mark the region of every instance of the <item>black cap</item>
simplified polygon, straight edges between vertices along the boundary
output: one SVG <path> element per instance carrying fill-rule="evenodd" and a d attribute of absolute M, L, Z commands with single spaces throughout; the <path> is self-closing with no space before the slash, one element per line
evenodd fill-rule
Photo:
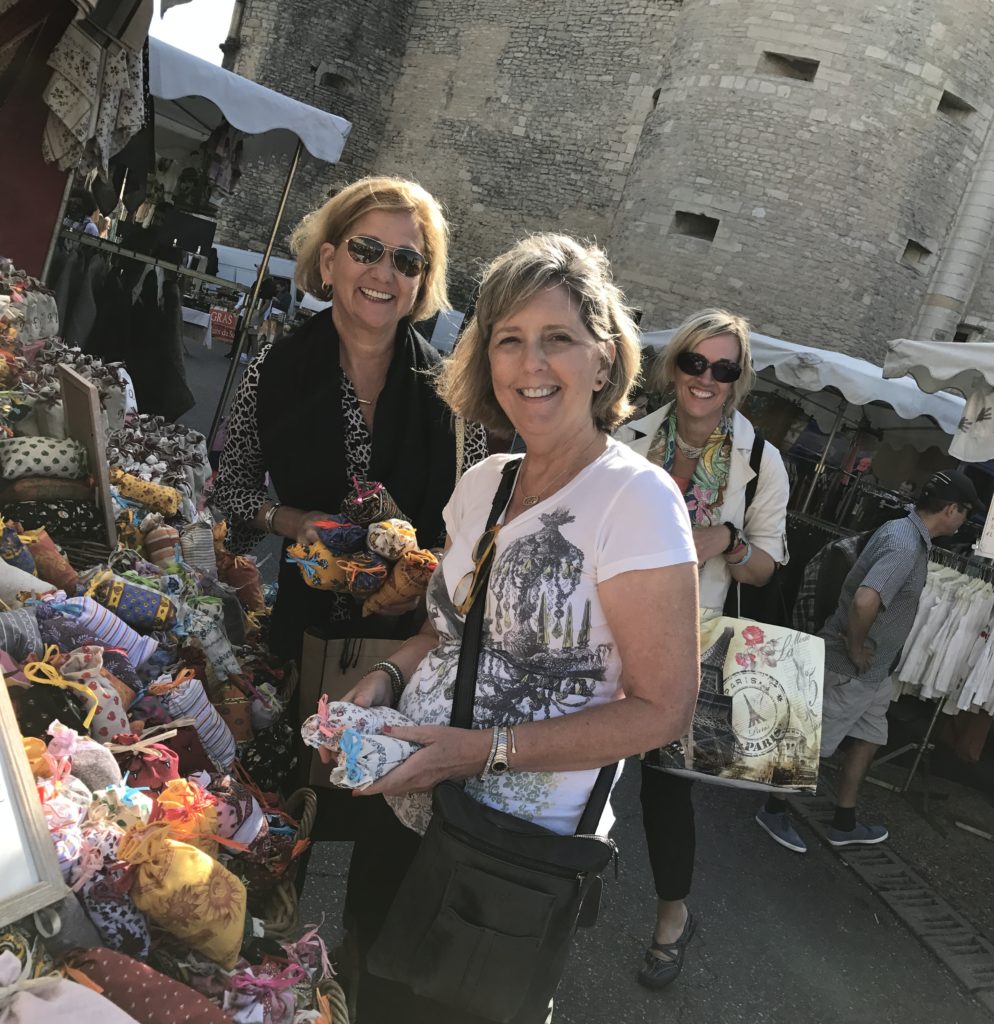
<path fill-rule="evenodd" d="M 936 498 L 953 503 L 969 506 L 976 512 L 983 513 L 986 509 L 980 500 L 975 487 L 971 480 L 963 473 L 956 471 L 949 470 L 937 472 L 931 475 L 924 486 L 922 493 L 923 498 Z"/>

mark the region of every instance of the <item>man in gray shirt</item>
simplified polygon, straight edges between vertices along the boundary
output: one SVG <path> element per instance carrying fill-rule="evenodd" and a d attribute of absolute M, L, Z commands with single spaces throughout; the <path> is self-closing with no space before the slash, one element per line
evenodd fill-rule
<path fill-rule="evenodd" d="M 825 665 L 821 757 L 831 756 L 846 737 L 852 739 L 844 754 L 834 818 L 826 836 L 833 846 L 880 843 L 889 837 L 885 827 L 858 823 L 854 815 L 859 789 L 878 748 L 887 742 L 887 713 L 891 697 L 890 675 L 913 624 L 926 579 L 929 553 L 933 538 L 954 534 L 972 511 L 983 511 L 973 484 L 962 472 L 946 471 L 932 474 L 908 517 L 887 522 L 874 533 L 844 581 L 836 610 L 819 633 L 825 641 Z M 778 843 L 798 852 L 805 852 L 805 844 L 794 828 L 783 802 L 773 799 L 757 816 L 757 821 Z"/>

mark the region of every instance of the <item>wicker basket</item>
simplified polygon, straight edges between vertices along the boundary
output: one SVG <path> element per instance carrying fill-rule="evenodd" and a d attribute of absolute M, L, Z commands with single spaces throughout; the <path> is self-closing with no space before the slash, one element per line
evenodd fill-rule
<path fill-rule="evenodd" d="M 282 941 L 291 941 L 299 937 L 300 927 L 298 898 L 294 880 L 295 871 L 288 871 L 285 877 L 278 882 L 267 899 L 262 916 L 266 936 Z M 313 789 L 301 788 L 290 795 L 279 812 L 298 825 L 297 839 L 308 839 L 313 828 L 317 811 L 317 798 Z"/>
<path fill-rule="evenodd" d="M 332 1024 L 348 1024 L 350 1018 L 348 1006 L 345 994 L 338 982 L 333 979 L 329 978 L 320 982 L 317 987 L 318 991 L 330 1000 L 332 1012 Z"/>

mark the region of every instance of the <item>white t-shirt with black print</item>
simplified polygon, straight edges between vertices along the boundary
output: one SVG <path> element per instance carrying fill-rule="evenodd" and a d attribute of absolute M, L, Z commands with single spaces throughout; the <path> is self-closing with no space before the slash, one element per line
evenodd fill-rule
<path fill-rule="evenodd" d="M 550 719 L 623 698 L 621 658 L 598 597 L 597 584 L 622 573 L 697 561 L 686 504 L 668 474 L 610 438 L 605 452 L 558 492 L 528 509 L 499 531 L 487 595 L 474 710 L 474 727 L 484 728 Z M 427 606 L 440 642 L 419 665 L 404 691 L 399 710 L 420 724 L 449 724 L 464 621 L 455 611 L 452 598 L 458 583 L 473 568 L 472 551 L 485 526 L 508 455 L 494 455 L 465 473 L 444 512 L 450 546 L 428 587 Z M 598 771 L 518 772 L 512 770 L 501 776 L 467 780 L 467 792 L 482 802 L 565 835 L 575 830 Z M 430 794 L 411 794 L 389 800 L 402 823 L 423 834 L 430 817 Z M 614 821 L 608 805 L 598 830 L 605 835 Z"/>

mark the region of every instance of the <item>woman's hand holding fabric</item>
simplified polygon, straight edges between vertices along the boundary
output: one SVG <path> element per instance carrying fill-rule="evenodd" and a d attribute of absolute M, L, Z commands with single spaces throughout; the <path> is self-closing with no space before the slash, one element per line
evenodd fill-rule
<path fill-rule="evenodd" d="M 299 518 L 293 529 L 293 539 L 299 544 L 305 545 L 317 542 L 320 538 L 314 527 L 315 523 L 329 518 L 329 514 L 321 511 L 312 511 L 308 512 L 296 512 Z"/>
<path fill-rule="evenodd" d="M 699 565 L 703 565 L 712 558 L 722 554 L 728 546 L 729 540 L 729 529 L 722 524 L 710 527 L 697 528 L 693 529 L 693 537 L 698 556 Z"/>
<path fill-rule="evenodd" d="M 491 745 L 492 731 L 488 729 L 462 729 L 446 726 L 419 726 L 415 727 L 390 727 L 389 736 L 418 744 L 422 748 L 401 765 L 391 771 L 376 783 L 362 791 L 362 795 L 378 795 L 395 796 L 413 792 L 427 792 L 439 783 L 448 779 L 464 779 L 480 773 L 485 766 Z"/>

